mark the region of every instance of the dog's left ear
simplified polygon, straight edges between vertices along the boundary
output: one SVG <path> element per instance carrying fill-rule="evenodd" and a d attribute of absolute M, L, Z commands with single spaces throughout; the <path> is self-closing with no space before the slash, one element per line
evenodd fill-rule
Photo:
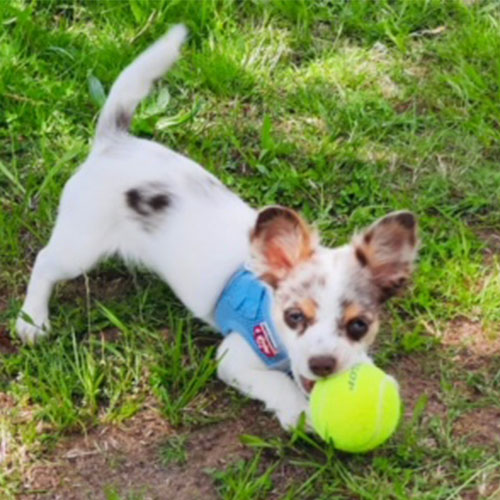
<path fill-rule="evenodd" d="M 258 215 L 251 237 L 251 243 L 252 255 L 256 272 L 265 280 L 273 286 L 285 277 L 295 266 L 311 257 L 318 243 L 315 233 L 295 211 L 281 206 L 271 206 L 263 209 Z"/>
<path fill-rule="evenodd" d="M 412 272 L 418 249 L 418 230 L 416 218 L 411 212 L 401 211 L 391 213 L 376 222 L 362 233 L 354 237 L 353 242 L 357 259 L 361 266 L 369 269 L 375 284 L 380 290 L 380 300 L 385 301 L 399 291 L 407 282 Z"/>

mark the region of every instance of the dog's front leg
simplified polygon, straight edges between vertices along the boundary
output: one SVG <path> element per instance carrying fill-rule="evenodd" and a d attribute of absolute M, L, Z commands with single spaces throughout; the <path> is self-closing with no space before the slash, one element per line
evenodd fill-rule
<path fill-rule="evenodd" d="M 227 384 L 234 387 L 249 397 L 259 400 L 265 403 L 267 409 L 273 411 L 276 415 L 284 429 L 291 429 L 296 426 L 302 413 L 305 412 L 307 419 L 308 402 L 306 398 L 292 379 L 285 373 L 275 370 L 271 370 L 263 363 L 244 339 L 238 333 L 232 333 L 224 339 L 218 350 L 217 357 L 219 361 L 218 372 L 219 378 Z"/>

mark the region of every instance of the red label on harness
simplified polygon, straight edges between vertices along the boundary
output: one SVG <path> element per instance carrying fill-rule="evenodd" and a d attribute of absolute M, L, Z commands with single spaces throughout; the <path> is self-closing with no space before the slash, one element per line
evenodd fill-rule
<path fill-rule="evenodd" d="M 254 327 L 253 333 L 255 341 L 258 347 L 263 354 L 271 358 L 275 357 L 278 353 L 277 347 L 273 342 L 266 323 L 261 323 Z"/>

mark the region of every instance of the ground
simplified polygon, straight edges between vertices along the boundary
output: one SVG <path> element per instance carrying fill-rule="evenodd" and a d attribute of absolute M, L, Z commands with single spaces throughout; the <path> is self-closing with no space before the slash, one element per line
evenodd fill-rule
<path fill-rule="evenodd" d="M 475 1 L 395 0 L 388 1 L 224 0 L 37 1 L 0 2 L 0 373 L 0 497 L 30 499 L 192 499 L 346 499 L 471 499 L 500 497 L 500 123 L 500 6 L 496 0 Z M 101 264 L 87 276 L 59 286 L 51 303 L 54 332 L 50 340 L 33 347 L 21 346 L 12 329 L 36 253 L 48 240 L 63 184 L 88 153 L 99 108 L 117 73 L 174 22 L 187 22 L 191 35 L 181 60 L 139 110 L 132 126 L 136 134 L 156 139 L 196 159 L 254 206 L 278 203 L 296 208 L 319 227 L 325 244 L 342 245 L 352 233 L 390 210 L 410 208 L 419 216 L 422 236 L 420 259 L 412 286 L 388 306 L 374 352 L 377 364 L 400 380 L 405 415 L 395 436 L 370 455 L 343 455 L 300 431 L 287 435 L 257 402 L 248 401 L 214 379 L 216 335 L 189 315 L 164 284 L 142 269 L 128 269 L 115 259 Z"/>

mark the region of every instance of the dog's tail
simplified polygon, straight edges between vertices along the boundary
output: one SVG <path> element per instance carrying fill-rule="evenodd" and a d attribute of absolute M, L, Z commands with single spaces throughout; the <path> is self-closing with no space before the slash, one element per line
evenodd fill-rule
<path fill-rule="evenodd" d="M 127 132 L 136 107 L 143 98 L 147 96 L 154 81 L 161 77 L 175 62 L 179 56 L 180 49 L 187 35 L 187 30 L 184 25 L 178 24 L 171 28 L 167 33 L 133 61 L 129 66 L 124 69 L 113 85 L 98 120 L 96 135 L 97 140 L 114 135 L 118 132 Z"/>

